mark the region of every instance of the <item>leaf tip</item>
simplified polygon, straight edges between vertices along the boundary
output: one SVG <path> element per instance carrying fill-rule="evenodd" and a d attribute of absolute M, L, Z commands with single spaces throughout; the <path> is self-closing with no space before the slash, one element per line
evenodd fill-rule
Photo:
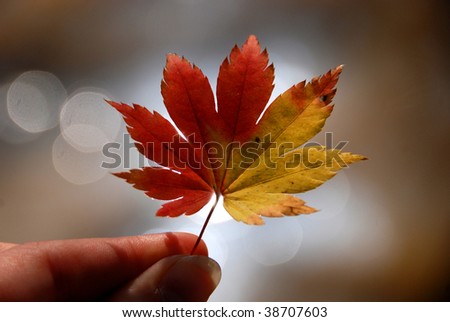
<path fill-rule="evenodd" d="M 259 42 L 256 36 L 257 35 L 251 34 L 247 37 L 246 44 L 255 44 L 259 45 Z"/>
<path fill-rule="evenodd" d="M 184 57 L 180 57 L 180 56 L 174 53 L 168 53 L 166 56 L 166 64 L 163 73 L 164 78 L 166 78 L 167 74 L 167 72 L 171 67 L 175 66 L 180 63 L 185 61 L 186 60 Z"/>
<path fill-rule="evenodd" d="M 128 172 L 120 172 L 116 173 L 111 173 L 115 176 L 119 178 L 124 179 L 128 181 L 128 180 L 130 177 L 130 173 Z"/>
<path fill-rule="evenodd" d="M 301 206 L 300 209 L 298 209 L 299 213 L 299 214 L 303 214 L 305 215 L 314 213 L 319 211 L 318 209 L 305 205 Z"/>
<path fill-rule="evenodd" d="M 268 57 L 268 54 L 266 49 L 264 49 L 261 53 L 261 49 L 260 44 L 256 36 L 252 34 L 251 33 L 242 47 L 242 52 L 252 53 L 255 54 L 260 54 L 264 57 Z"/>
<path fill-rule="evenodd" d="M 167 53 L 166 56 L 166 61 L 168 61 L 174 59 L 179 58 L 179 56 L 177 54 L 173 53 Z"/>
<path fill-rule="evenodd" d="M 364 156 L 365 155 L 355 154 L 351 154 L 355 162 L 357 161 L 361 161 L 368 160 L 368 157 Z"/>
<path fill-rule="evenodd" d="M 265 224 L 265 222 L 261 217 L 261 216 L 253 214 L 246 218 L 242 220 L 242 222 L 249 225 L 253 225 L 260 226 Z"/>
<path fill-rule="evenodd" d="M 337 77 L 342 73 L 344 66 L 344 64 L 342 64 L 338 66 L 334 69 L 330 71 L 331 75 Z"/>
<path fill-rule="evenodd" d="M 111 106 L 117 109 L 121 104 L 113 101 L 106 98 L 104 98 L 104 101 Z"/>

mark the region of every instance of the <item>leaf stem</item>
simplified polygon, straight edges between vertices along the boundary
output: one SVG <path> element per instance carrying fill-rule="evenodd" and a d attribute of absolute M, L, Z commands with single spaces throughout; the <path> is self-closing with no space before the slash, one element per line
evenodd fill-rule
<path fill-rule="evenodd" d="M 190 254 L 191 255 L 193 255 L 197 248 L 201 240 L 205 230 L 214 211 L 217 205 L 219 199 L 219 195 L 216 191 L 215 197 L 215 201 L 212 207 L 209 212 L 207 217 L 203 225 L 199 235 L 193 248 Z"/>

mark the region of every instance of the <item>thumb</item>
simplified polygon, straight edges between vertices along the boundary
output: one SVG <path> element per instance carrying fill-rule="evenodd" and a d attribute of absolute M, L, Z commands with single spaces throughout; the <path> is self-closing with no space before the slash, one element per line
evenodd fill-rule
<path fill-rule="evenodd" d="M 115 301 L 206 301 L 217 286 L 221 278 L 221 269 L 217 262 L 206 256 L 200 256 L 177 255 L 168 257 L 162 259 L 153 265 L 136 278 L 128 283 L 111 296 L 110 300 Z"/>

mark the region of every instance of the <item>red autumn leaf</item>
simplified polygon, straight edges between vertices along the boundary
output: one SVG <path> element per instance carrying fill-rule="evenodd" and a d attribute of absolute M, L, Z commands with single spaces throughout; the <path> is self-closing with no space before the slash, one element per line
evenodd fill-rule
<path fill-rule="evenodd" d="M 243 46 L 241 51 L 236 45 L 232 50 L 229 58 L 225 59 L 220 68 L 217 85 L 218 114 L 225 122 L 231 131 L 230 135 L 234 140 L 241 134 L 254 127 L 258 119 L 265 107 L 271 95 L 273 89 L 274 73 L 273 65 L 268 66 L 269 59 L 266 49 L 261 53 L 259 44 L 255 36 L 250 36 L 247 41 Z"/>
<path fill-rule="evenodd" d="M 183 214 L 190 215 L 197 212 L 210 200 L 213 190 L 204 181 L 199 180 L 198 176 L 194 176 L 188 173 L 181 175 L 166 168 L 145 167 L 141 170 L 135 169 L 128 172 L 116 174 L 119 177 L 134 185 L 135 189 L 144 190 L 148 196 L 154 198 L 162 200 L 174 200 L 166 204 L 158 210 L 157 215 L 175 217 Z M 176 199 L 182 197 L 182 199 L 175 200 Z"/>
<path fill-rule="evenodd" d="M 217 204 L 219 195 L 224 195 L 224 206 L 234 219 L 250 224 L 263 224 L 261 216 L 274 217 L 312 213 L 317 210 L 306 205 L 304 201 L 292 195 L 315 188 L 335 175 L 337 171 L 351 163 L 366 159 L 362 156 L 328 149 L 324 147 L 300 147 L 308 140 L 320 131 L 333 108 L 331 104 L 342 65 L 308 83 L 302 82 L 292 87 L 278 97 L 264 110 L 273 90 L 274 68 L 269 63 L 267 51 L 262 51 L 255 36 L 250 36 L 241 49 L 235 46 L 220 68 L 217 84 L 217 110 L 215 105 L 213 92 L 208 80 L 199 68 L 174 54 L 168 54 L 161 90 L 167 110 L 182 136 L 171 123 L 156 112 L 151 112 L 140 106 L 108 102 L 124 116 L 129 132 L 140 152 L 161 166 L 115 174 L 153 198 L 170 201 L 162 206 L 156 215 L 175 217 L 183 214 L 190 215 L 196 213 L 215 195 Z M 214 208 L 214 204 L 200 234 L 200 239 Z"/>

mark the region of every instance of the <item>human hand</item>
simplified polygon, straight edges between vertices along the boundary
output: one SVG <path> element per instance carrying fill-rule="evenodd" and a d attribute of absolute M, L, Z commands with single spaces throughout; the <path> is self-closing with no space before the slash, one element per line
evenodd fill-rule
<path fill-rule="evenodd" d="M 217 286 L 221 276 L 220 266 L 207 256 L 207 249 L 204 243 L 200 243 L 194 256 L 189 255 L 197 236 L 185 233 L 165 233 L 130 237 L 48 241 L 23 244 L 0 243 L 0 301 L 81 301 L 102 300 L 125 301 L 206 301 Z"/>

